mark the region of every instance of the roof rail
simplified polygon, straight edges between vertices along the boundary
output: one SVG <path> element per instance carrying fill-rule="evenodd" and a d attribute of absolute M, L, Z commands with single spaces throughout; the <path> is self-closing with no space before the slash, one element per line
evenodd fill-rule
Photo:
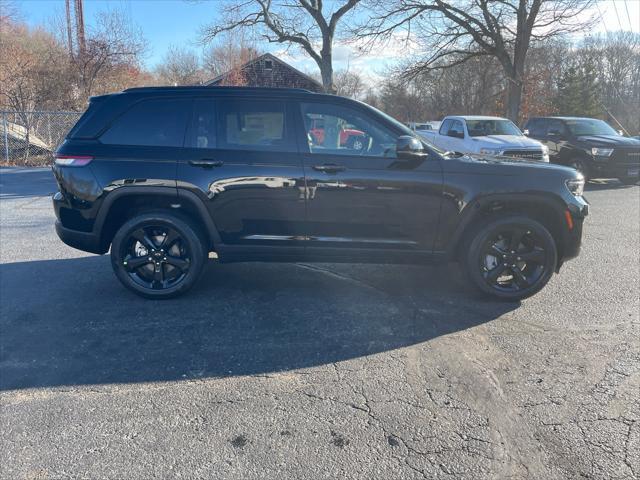
<path fill-rule="evenodd" d="M 264 91 L 279 92 L 302 93 L 314 93 L 309 90 L 300 88 L 274 87 L 258 87 L 236 86 L 216 86 L 194 85 L 192 86 L 155 86 L 135 87 L 122 90 L 125 92 L 132 92 L 175 91 L 202 90 L 209 91 L 213 90 L 244 91 L 252 91 L 257 92 Z"/>

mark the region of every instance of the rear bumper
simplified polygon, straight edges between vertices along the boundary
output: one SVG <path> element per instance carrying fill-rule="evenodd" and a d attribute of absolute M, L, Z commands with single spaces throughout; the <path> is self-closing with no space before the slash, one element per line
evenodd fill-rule
<path fill-rule="evenodd" d="M 103 254 L 107 251 L 101 244 L 99 237 L 91 232 L 82 232 L 64 227 L 58 219 L 55 223 L 55 229 L 58 236 L 64 243 L 74 248 L 92 253 Z"/>

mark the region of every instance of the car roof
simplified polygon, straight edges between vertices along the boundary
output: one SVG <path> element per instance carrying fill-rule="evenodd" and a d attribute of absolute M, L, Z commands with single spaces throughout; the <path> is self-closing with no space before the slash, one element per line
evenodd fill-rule
<path fill-rule="evenodd" d="M 503 117 L 491 116 L 469 115 L 458 115 L 456 116 L 448 116 L 447 118 L 453 119 L 472 120 L 509 120 Z"/>
<path fill-rule="evenodd" d="M 568 120 L 600 120 L 594 118 L 588 117 L 566 116 L 542 116 L 538 117 L 532 117 L 528 120 L 539 119 L 547 119 Z"/>
<path fill-rule="evenodd" d="M 299 88 L 257 87 L 235 86 L 212 86 L 196 85 L 194 86 L 153 86 L 137 87 L 126 89 L 121 93 L 150 93 L 154 95 L 184 93 L 209 93 L 213 92 L 218 93 L 244 93 L 248 94 L 255 93 L 270 93 L 286 95 L 287 94 L 314 94 L 310 90 Z"/>

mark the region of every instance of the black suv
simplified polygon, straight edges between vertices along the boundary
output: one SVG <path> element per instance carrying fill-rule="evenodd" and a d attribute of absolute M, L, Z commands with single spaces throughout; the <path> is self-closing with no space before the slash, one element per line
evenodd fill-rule
<path fill-rule="evenodd" d="M 604 121 L 590 118 L 568 117 L 536 117 L 528 120 L 524 126 L 525 134 L 547 145 L 551 162 L 570 166 L 580 171 L 588 182 L 589 178 L 605 177 L 617 178 L 626 184 L 634 184 L 640 180 L 640 140 L 622 136 Z"/>
<path fill-rule="evenodd" d="M 482 291 L 507 299 L 520 299 L 538 292 L 565 260 L 578 255 L 587 203 L 582 197 L 583 177 L 573 169 L 545 164 L 472 158 L 441 152 L 419 140 L 409 128 L 370 106 L 349 99 L 294 89 L 215 87 L 159 87 L 130 89 L 120 93 L 92 98 L 90 105 L 56 153 L 53 170 L 60 190 L 53 196 L 58 237 L 75 248 L 100 254 L 109 251 L 116 275 L 126 287 L 146 297 L 161 298 L 182 294 L 196 282 L 208 257 L 225 261 L 296 261 L 406 263 L 460 261 L 474 285 Z M 348 131 L 361 131 L 358 144 L 343 141 Z"/>

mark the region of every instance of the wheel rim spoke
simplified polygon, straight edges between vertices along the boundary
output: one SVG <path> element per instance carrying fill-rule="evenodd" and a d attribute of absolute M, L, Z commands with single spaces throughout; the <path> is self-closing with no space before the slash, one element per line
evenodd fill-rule
<path fill-rule="evenodd" d="M 164 249 L 165 250 L 169 249 L 176 241 L 180 239 L 180 237 L 178 233 L 174 230 L 173 229 L 169 229 L 160 246 L 160 248 Z"/>
<path fill-rule="evenodd" d="M 546 258 L 546 255 L 544 250 L 538 247 L 534 247 L 532 251 L 519 254 L 519 258 L 526 262 L 531 262 L 539 264 L 543 264 Z"/>
<path fill-rule="evenodd" d="M 489 248 L 487 253 L 493 256 L 498 258 L 502 258 L 502 256 L 507 252 L 505 252 L 494 244 L 492 244 Z"/>
<path fill-rule="evenodd" d="M 130 257 L 125 260 L 124 264 L 128 271 L 136 270 L 141 267 L 150 263 L 149 257 L 145 256 L 139 257 Z"/>
<path fill-rule="evenodd" d="M 509 245 L 509 249 L 513 252 L 517 252 L 517 250 L 523 238 L 525 233 L 524 230 L 520 229 L 515 229 L 512 234 L 510 240 Z"/>
<path fill-rule="evenodd" d="M 171 265 L 179 269 L 184 272 L 188 269 L 190 264 L 189 261 L 185 260 L 184 259 L 172 256 L 167 256 L 165 260 L 167 264 Z"/>
<path fill-rule="evenodd" d="M 142 245 L 148 249 L 155 249 L 156 247 L 155 243 L 151 240 L 143 228 L 137 230 L 132 233 L 132 237 L 142 244 Z"/>
<path fill-rule="evenodd" d="M 155 265 L 154 272 L 154 276 L 153 278 L 154 282 L 154 288 L 159 288 L 163 288 L 164 280 L 164 267 L 162 263 L 159 263 Z M 159 284 L 159 287 L 155 286 Z"/>
<path fill-rule="evenodd" d="M 498 265 L 498 266 L 489 271 L 486 277 L 486 279 L 489 283 L 494 284 L 496 283 L 498 279 L 503 273 L 506 269 L 507 268 L 502 265 Z"/>
<path fill-rule="evenodd" d="M 513 279 L 518 288 L 522 289 L 529 286 L 529 281 L 520 268 L 516 266 L 517 267 L 511 267 L 510 270 L 513 275 Z"/>

